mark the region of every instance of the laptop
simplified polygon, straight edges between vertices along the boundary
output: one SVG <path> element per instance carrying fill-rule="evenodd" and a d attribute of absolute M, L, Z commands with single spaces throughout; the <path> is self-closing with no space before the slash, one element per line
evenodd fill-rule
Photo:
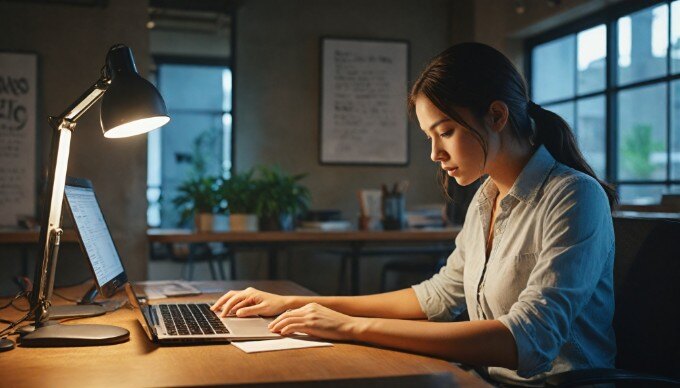
<path fill-rule="evenodd" d="M 128 279 L 98 202 L 91 182 L 86 179 L 68 177 L 65 186 L 65 196 L 68 207 L 73 218 L 82 248 L 92 271 L 100 294 L 105 297 L 111 297 L 119 288 L 124 288 L 137 317 L 148 338 L 152 341 L 161 344 L 227 342 L 233 340 L 249 340 L 279 338 L 279 334 L 270 332 L 267 326 L 273 320 L 260 317 L 239 318 L 233 317 L 222 318 L 210 310 L 210 302 L 198 303 L 170 303 L 148 304 L 146 300 L 138 297 Z"/>

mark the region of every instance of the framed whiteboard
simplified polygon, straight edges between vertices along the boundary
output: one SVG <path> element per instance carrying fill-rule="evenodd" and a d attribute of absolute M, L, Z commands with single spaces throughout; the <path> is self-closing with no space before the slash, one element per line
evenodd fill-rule
<path fill-rule="evenodd" d="M 329 38 L 321 38 L 320 137 L 320 164 L 329 164 L 407 165 L 409 161 L 408 124 L 406 105 L 408 84 L 409 50 L 408 42 Z"/>
<path fill-rule="evenodd" d="M 0 226 L 17 226 L 18 218 L 26 216 L 34 217 L 36 208 L 36 156 L 37 78 L 38 59 L 36 53 L 16 53 L 0 51 Z"/>

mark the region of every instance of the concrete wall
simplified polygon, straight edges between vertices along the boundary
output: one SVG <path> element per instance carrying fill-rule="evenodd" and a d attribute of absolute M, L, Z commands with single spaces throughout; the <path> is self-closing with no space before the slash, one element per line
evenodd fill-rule
<path fill-rule="evenodd" d="M 58 115 L 98 79 L 108 48 L 116 43 L 124 43 L 132 48 L 138 68 L 144 74 L 149 64 L 148 34 L 145 25 L 147 18 L 147 0 L 111 0 L 106 8 L 12 2 L 0 2 L 0 49 L 30 51 L 39 54 L 39 78 L 41 82 L 38 99 L 41 108 L 38 119 L 38 165 L 43 166 L 48 160 L 51 130 L 47 124 L 47 115 Z M 146 136 L 115 140 L 103 138 L 99 122 L 99 105 L 97 104 L 81 118 L 72 140 L 68 171 L 69 175 L 89 178 L 93 181 L 102 207 L 130 278 L 139 279 L 146 277 L 147 244 L 145 239 L 146 219 Z M 72 246 L 64 249 L 57 274 L 57 283 L 65 283 L 85 279 L 90 275 L 78 248 Z M 4 274 L 18 273 L 18 250 L 3 247 L 0 251 L 3 278 L 0 282 L 0 291 L 5 293 L 14 289 L 7 281 Z M 29 252 L 31 264 L 30 275 L 34 274 L 32 266 L 36 254 L 34 250 Z M 35 190 L 41 190 L 43 181 L 41 177 Z"/>
<path fill-rule="evenodd" d="M 410 44 L 410 80 L 414 79 L 427 60 L 449 45 L 449 2 L 441 0 L 414 1 L 408 0 L 389 1 L 333 0 L 247 0 L 238 11 L 236 20 L 235 115 L 235 165 L 238 172 L 258 164 L 280 164 L 285 171 L 310 174 L 303 182 L 312 190 L 313 208 L 332 208 L 342 210 L 345 218 L 356 220 L 358 209 L 355 191 L 362 188 L 379 188 L 380 184 L 409 179 L 411 188 L 407 195 L 407 205 L 442 201 L 434 180 L 435 167 L 429 158 L 429 145 L 414 123 L 409 127 L 410 163 L 405 167 L 356 167 L 319 165 L 319 108 L 320 40 L 321 36 L 407 40 Z"/>
<path fill-rule="evenodd" d="M 412 184 L 407 196 L 407 206 L 426 203 L 442 202 L 435 179 L 436 168 L 429 158 L 429 145 L 415 123 L 409 124 L 410 162 L 406 167 L 332 166 L 319 164 L 320 37 L 324 36 L 350 38 L 396 39 L 409 41 L 410 47 L 410 82 L 414 79 L 428 60 L 449 45 L 451 2 L 442 0 L 413 1 L 409 0 L 376 0 L 372 1 L 350 0 L 245 0 L 236 15 L 235 78 L 234 118 L 235 122 L 235 166 L 238 172 L 258 164 L 280 164 L 284 170 L 294 173 L 309 173 L 303 182 L 312 190 L 312 208 L 329 208 L 342 210 L 344 218 L 355 221 L 359 210 L 355 191 L 362 188 L 379 188 L 380 184 L 406 179 Z M 319 292 L 334 293 L 337 286 L 338 256 L 311 255 L 297 250 L 290 260 L 282 262 L 282 274 Z M 364 262 L 362 291 L 376 291 L 382 259 L 375 258 Z M 264 277 L 266 268 L 263 256 L 245 255 L 246 259 L 240 260 L 240 272 L 246 277 Z"/>

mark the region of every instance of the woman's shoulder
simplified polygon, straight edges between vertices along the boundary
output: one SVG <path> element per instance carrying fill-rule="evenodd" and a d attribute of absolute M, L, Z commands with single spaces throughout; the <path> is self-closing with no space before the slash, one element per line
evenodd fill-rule
<path fill-rule="evenodd" d="M 607 196 L 602 186 L 598 180 L 589 175 L 556 161 L 555 167 L 549 175 L 542 191 L 542 199 L 557 203 L 567 201 L 586 201 L 604 207 L 609 211 L 609 205 Z"/>

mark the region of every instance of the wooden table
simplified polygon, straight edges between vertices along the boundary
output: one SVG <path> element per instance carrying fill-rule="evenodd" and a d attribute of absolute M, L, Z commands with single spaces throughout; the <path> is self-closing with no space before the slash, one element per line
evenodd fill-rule
<path fill-rule="evenodd" d="M 461 386 L 485 386 L 484 382 L 445 360 L 360 344 L 334 343 L 334 347 L 304 349 L 248 354 L 226 344 L 194 346 L 161 347 L 149 341 L 132 312 L 125 307 L 101 317 L 73 320 L 68 322 L 111 324 L 130 330 L 130 341 L 121 344 L 97 347 L 61 348 L 17 348 L 0 355 L 0 385 L 10 387 L 58 386 L 87 387 L 185 386 L 243 384 L 250 383 L 278 385 L 283 382 L 306 382 L 310 385 L 327 385 L 332 380 L 351 379 L 351 386 L 370 386 L 380 382 L 385 386 L 406 386 L 412 383 L 421 386 L 446 378 L 443 386 L 451 386 L 449 376 Z M 222 283 L 225 289 L 240 289 L 251 285 L 275 293 L 313 294 L 309 291 L 289 281 L 233 281 Z M 75 297 L 80 296 L 89 284 L 60 290 L 60 294 Z M 0 318 L 15 319 L 24 314 L 10 308 L 0 311 Z M 196 300 L 214 300 L 217 294 L 192 297 Z M 53 302 L 60 305 L 63 301 L 55 296 Z M 345 381 L 334 386 L 347 385 Z M 116 297 L 124 297 L 120 292 Z"/>
<path fill-rule="evenodd" d="M 269 279 L 277 279 L 277 258 L 278 252 L 281 248 L 296 244 L 343 244 L 349 246 L 347 254 L 349 259 L 350 275 L 350 292 L 354 295 L 359 294 L 359 260 L 367 246 L 379 244 L 394 246 L 414 245 L 425 246 L 430 249 L 422 252 L 430 252 L 432 243 L 439 244 L 439 252 L 449 252 L 453 249 L 455 237 L 462 227 L 458 226 L 453 228 L 424 230 L 368 231 L 285 231 L 237 232 L 194 232 L 190 230 L 172 229 L 148 229 L 147 234 L 149 244 L 158 243 L 172 244 L 177 243 L 198 243 L 219 242 L 224 243 L 233 248 L 244 247 L 258 247 L 264 249 L 268 252 L 268 262 Z M 236 273 L 233 257 L 231 263 L 231 274 Z M 417 255 L 418 250 L 408 251 Z"/>

